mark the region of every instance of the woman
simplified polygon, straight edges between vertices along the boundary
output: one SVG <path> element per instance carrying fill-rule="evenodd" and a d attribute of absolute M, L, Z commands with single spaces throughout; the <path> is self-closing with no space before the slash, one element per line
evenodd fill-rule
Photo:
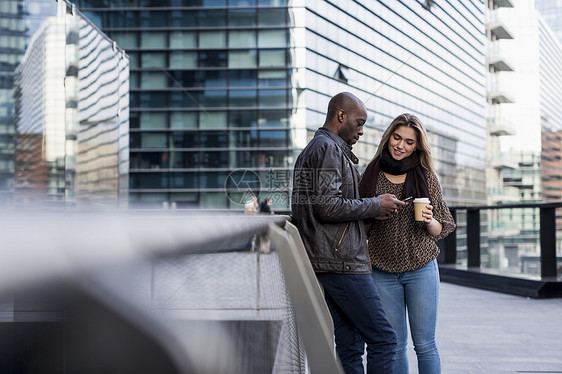
<path fill-rule="evenodd" d="M 376 219 L 368 231 L 368 248 L 373 269 L 372 276 L 379 289 L 385 313 L 396 333 L 398 341 L 395 373 L 408 373 L 407 346 L 408 337 L 407 314 L 418 363 L 419 374 L 433 374 L 442 372 L 435 339 L 439 286 L 439 275 L 436 260 L 439 253 L 436 241 L 445 237 L 455 229 L 455 224 L 448 208 L 442 197 L 441 188 L 434 169 L 426 131 L 418 118 L 410 114 L 402 114 L 395 119 L 384 133 L 374 159 L 367 167 L 360 182 L 359 190 L 362 197 L 368 197 L 384 193 L 391 193 L 403 199 L 410 197 L 429 197 L 430 202 L 423 211 L 423 222 L 414 220 L 414 204 L 409 203 L 395 214 Z"/>

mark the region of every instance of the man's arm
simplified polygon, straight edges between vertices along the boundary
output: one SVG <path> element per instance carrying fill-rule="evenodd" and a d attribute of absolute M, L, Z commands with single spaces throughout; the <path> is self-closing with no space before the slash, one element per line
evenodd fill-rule
<path fill-rule="evenodd" d="M 316 181 L 316 188 L 313 194 L 315 198 L 312 204 L 314 212 L 318 219 L 327 222 L 338 222 L 371 218 L 384 214 L 389 214 L 400 207 L 404 203 L 388 195 L 377 197 L 352 199 L 343 197 L 343 180 L 342 169 L 351 167 L 343 158 L 337 146 L 331 146 L 327 145 L 325 152 L 319 152 L 311 156 L 312 167 L 317 170 Z M 348 171 L 352 173 L 353 169 Z"/>

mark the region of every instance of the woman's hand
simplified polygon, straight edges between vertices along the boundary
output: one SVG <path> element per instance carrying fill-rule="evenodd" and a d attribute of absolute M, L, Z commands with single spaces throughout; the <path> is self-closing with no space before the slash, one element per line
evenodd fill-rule
<path fill-rule="evenodd" d="M 440 234 L 442 230 L 442 224 L 433 218 L 433 206 L 429 204 L 426 207 L 426 209 L 422 210 L 422 215 L 424 218 L 424 222 L 428 231 L 431 235 L 435 236 Z"/>
<path fill-rule="evenodd" d="M 426 225 L 430 225 L 433 219 L 433 206 L 429 204 L 426 207 L 426 209 L 422 210 L 422 215 L 424 218 L 424 222 Z"/>

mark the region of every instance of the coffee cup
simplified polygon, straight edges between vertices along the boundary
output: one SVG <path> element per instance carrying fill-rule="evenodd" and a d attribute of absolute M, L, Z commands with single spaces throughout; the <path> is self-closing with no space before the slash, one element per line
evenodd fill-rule
<path fill-rule="evenodd" d="M 424 221 L 424 216 L 423 218 L 422 212 L 427 206 L 430 202 L 429 198 L 415 198 L 414 201 L 415 221 Z"/>

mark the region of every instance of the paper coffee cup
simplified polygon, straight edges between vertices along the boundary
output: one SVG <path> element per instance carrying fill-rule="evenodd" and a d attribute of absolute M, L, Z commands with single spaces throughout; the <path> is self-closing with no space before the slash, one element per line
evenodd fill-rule
<path fill-rule="evenodd" d="M 429 198 L 415 198 L 414 201 L 415 221 L 422 221 L 425 219 L 422 215 L 422 210 L 426 209 L 426 207 L 430 202 Z"/>

